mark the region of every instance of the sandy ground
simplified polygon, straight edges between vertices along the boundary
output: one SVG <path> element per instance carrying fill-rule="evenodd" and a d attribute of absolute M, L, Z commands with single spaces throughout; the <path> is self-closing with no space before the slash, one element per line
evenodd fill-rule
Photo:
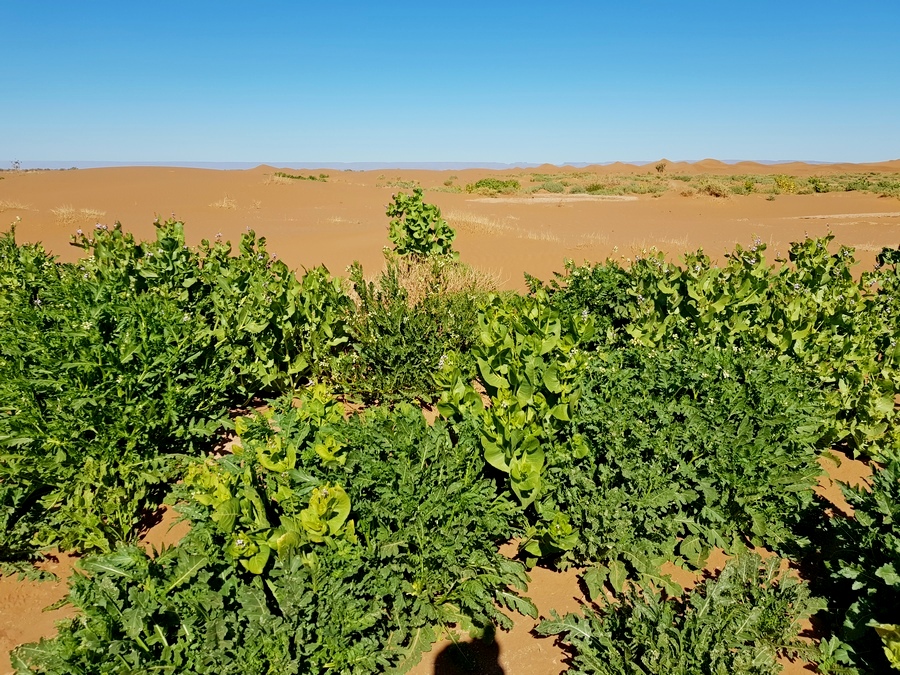
<path fill-rule="evenodd" d="M 329 176 L 327 181 L 277 180 L 273 166 L 243 171 L 223 171 L 174 168 L 120 168 L 59 171 L 0 172 L 0 229 L 20 218 L 16 233 L 18 241 L 40 241 L 63 261 L 76 261 L 81 251 L 67 245 L 74 231 L 119 221 L 139 238 L 154 237 L 153 218 L 174 216 L 185 222 L 189 244 L 221 235 L 235 243 L 248 226 L 268 239 L 269 249 L 297 270 L 323 264 L 339 275 L 356 259 L 372 274 L 382 267 L 382 247 L 389 245 L 384 210 L 392 195 L 415 180 L 426 189 L 426 201 L 437 204 L 458 234 L 455 246 L 464 261 L 497 275 L 505 288 L 524 289 L 523 272 L 547 279 L 569 258 L 579 262 L 632 256 L 642 249 L 657 247 L 674 257 L 701 247 L 718 260 L 737 243 L 749 244 L 756 235 L 768 244 L 770 253 L 786 253 L 790 241 L 833 231 L 839 243 L 856 247 L 861 270 L 870 269 L 881 246 L 900 246 L 900 200 L 856 192 L 778 196 L 773 201 L 760 194 L 727 197 L 683 196 L 675 189 L 656 197 L 649 195 L 598 198 L 582 195 L 546 195 L 487 198 L 476 195 L 438 191 L 449 181 L 460 186 L 488 176 L 529 181 L 529 173 L 564 174 L 575 170 L 548 166 L 526 171 L 286 171 L 293 174 Z M 494 645 L 464 645 L 465 658 L 447 642 L 437 644 L 413 673 L 449 675 L 464 672 L 545 675 L 562 671 L 564 655 L 552 640 L 532 637 L 533 620 L 520 619 L 511 633 L 501 633 Z M 70 608 L 40 612 L 65 594 L 65 583 L 35 583 L 0 577 L 0 674 L 9 672 L 8 649 L 53 633 L 54 622 L 69 615 Z M 847 173 L 900 171 L 900 161 L 875 165 L 729 165 L 709 160 L 690 165 L 668 163 L 668 174 L 768 175 L 825 176 Z M 585 601 L 574 574 L 535 569 L 529 591 L 542 613 L 576 611 Z M 827 459 L 821 460 L 830 477 L 823 480 L 819 491 L 840 509 L 848 510 L 833 479 L 859 483 L 870 473 L 866 464 L 844 459 L 839 466 Z M 144 538 L 154 546 L 177 541 L 184 530 L 170 530 L 171 511 Z M 646 174 L 654 168 L 616 165 L 576 170 L 599 175 Z M 74 560 L 62 554 L 46 566 L 64 580 L 71 572 Z M 804 673 L 800 664 L 787 664 L 786 673 Z M 721 567 L 725 558 L 713 557 L 710 568 Z"/>
<path fill-rule="evenodd" d="M 389 245 L 385 207 L 393 195 L 414 180 L 425 188 L 425 201 L 437 204 L 458 235 L 454 245 L 465 262 L 498 275 L 506 288 L 524 289 L 523 271 L 547 280 L 569 258 L 579 262 L 631 256 L 642 249 L 656 247 L 676 257 L 701 247 L 718 260 L 737 243 L 747 245 L 757 236 L 768 244 L 770 254 L 785 254 L 791 241 L 832 232 L 840 243 L 856 247 L 861 269 L 869 269 L 880 247 L 900 245 L 900 200 L 858 192 L 779 196 L 771 201 L 761 194 L 720 198 L 699 195 L 683 197 L 675 187 L 660 196 L 593 197 L 586 195 L 520 195 L 493 198 L 463 193 L 440 192 L 448 181 L 459 187 L 485 177 L 516 178 L 526 185 L 535 173 L 566 175 L 576 170 L 548 166 L 528 171 L 501 172 L 482 170 L 449 172 L 394 170 L 378 171 L 285 171 L 298 175 L 328 175 L 327 182 L 276 178 L 276 168 L 264 166 L 242 171 L 146 167 L 0 173 L 0 228 L 21 217 L 16 236 L 21 241 L 40 241 L 64 261 L 76 261 L 81 251 L 67 245 L 75 230 L 121 221 L 126 229 L 145 239 L 154 237 L 154 217 L 183 219 L 190 244 L 220 234 L 234 243 L 248 226 L 269 239 L 269 250 L 297 269 L 323 264 L 338 275 L 357 259 L 371 275 L 382 267 L 382 247 Z M 727 165 L 710 160 L 694 164 L 669 164 L 665 175 L 775 173 L 824 176 L 867 171 L 899 172 L 900 161 L 873 165 Z M 615 165 L 577 170 L 598 176 L 653 174 L 653 168 Z"/>

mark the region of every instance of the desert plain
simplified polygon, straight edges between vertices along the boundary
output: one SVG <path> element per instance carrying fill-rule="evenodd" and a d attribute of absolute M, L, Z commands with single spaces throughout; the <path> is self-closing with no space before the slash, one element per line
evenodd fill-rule
<path fill-rule="evenodd" d="M 488 170 L 478 169 L 438 171 L 384 169 L 371 171 L 287 169 L 263 165 L 247 170 L 138 167 L 0 172 L 0 223 L 5 229 L 15 223 L 17 241 L 41 242 L 62 261 L 74 262 L 83 251 L 68 245 L 73 233 L 119 222 L 140 240 L 154 237 L 154 218 L 182 220 L 190 244 L 221 238 L 236 243 L 248 228 L 267 238 L 269 250 L 297 270 L 322 264 L 339 276 L 355 260 L 372 276 L 383 267 L 383 248 L 389 245 L 385 208 L 394 193 L 422 187 L 426 202 L 436 204 L 457 235 L 454 246 L 463 261 L 495 277 L 500 288 L 525 289 L 524 272 L 546 280 L 563 269 L 564 261 L 627 260 L 656 248 L 676 262 L 681 254 L 701 248 L 719 262 L 737 244 L 748 246 L 757 238 L 766 244 L 769 261 L 786 255 L 791 241 L 832 233 L 836 243 L 855 248 L 859 272 L 870 269 L 880 248 L 900 246 L 900 160 L 875 164 L 728 164 L 712 160 L 686 164 L 664 160 L 652 164 Z M 551 638 L 535 639 L 529 632 L 534 622 L 526 618 L 492 647 L 468 650 L 469 664 L 447 657 L 446 644 L 438 644 L 414 672 L 418 674 L 463 672 L 533 674 L 557 673 L 563 669 L 563 655 Z M 29 582 L 0 577 L 0 673 L 9 673 L 8 651 L 18 644 L 53 634 L 53 621 L 66 615 L 67 609 L 41 612 L 65 593 L 65 584 Z M 585 600 L 575 576 L 536 568 L 529 594 L 543 612 L 575 610 Z M 822 481 L 821 492 L 842 509 L 840 493 L 831 480 L 863 481 L 869 471 L 867 465 L 847 459 L 838 467 L 825 462 L 830 478 Z M 169 511 L 146 538 L 153 545 L 177 541 L 179 528 L 168 530 L 175 516 Z M 64 577 L 71 571 L 72 558 L 62 553 L 46 567 Z M 502 191 L 484 188 L 491 180 L 508 185 Z M 786 672 L 803 672 L 803 664 L 787 664 Z M 711 559 L 711 569 L 724 561 Z"/>
<path fill-rule="evenodd" d="M 640 166 L 620 164 L 576 168 L 547 165 L 531 169 L 439 171 L 396 170 L 354 171 L 281 169 L 264 165 L 247 170 L 140 167 L 0 172 L 0 222 L 6 227 L 18 218 L 17 240 L 40 241 L 62 261 L 76 261 L 81 251 L 68 245 L 76 230 L 117 222 L 140 239 L 154 237 L 153 219 L 174 217 L 184 222 L 189 243 L 220 237 L 236 242 L 248 227 L 267 238 L 269 249 L 294 268 L 309 268 L 323 264 L 336 275 L 357 259 L 371 274 L 381 269 L 383 247 L 390 244 L 385 208 L 394 193 L 422 186 L 426 202 L 436 204 L 457 234 L 454 246 L 463 261 L 496 275 L 504 288 L 524 289 L 524 272 L 546 280 L 570 258 L 577 263 L 632 256 L 655 246 L 677 260 L 681 253 L 701 249 L 718 260 L 736 244 L 749 245 L 756 236 L 767 244 L 769 258 L 786 254 L 790 241 L 832 232 L 837 243 L 855 247 L 862 268 L 869 269 L 880 247 L 900 244 L 900 197 L 854 188 L 854 180 L 900 186 L 900 160 L 875 164 L 727 164 L 713 160 L 690 163 L 662 162 Z M 492 195 L 488 190 L 465 191 L 484 179 L 518 182 L 520 188 Z M 773 179 L 781 177 L 791 181 L 779 187 Z M 810 179 L 823 190 L 815 193 Z"/>

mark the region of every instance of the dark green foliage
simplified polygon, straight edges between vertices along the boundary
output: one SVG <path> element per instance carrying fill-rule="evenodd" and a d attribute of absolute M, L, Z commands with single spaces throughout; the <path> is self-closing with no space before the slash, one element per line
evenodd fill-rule
<path fill-rule="evenodd" d="M 832 235 L 821 239 L 809 239 L 791 245 L 790 263 L 773 270 L 764 259 L 765 245 L 758 241 L 749 249 L 737 247 L 723 267 L 717 267 L 701 252 L 685 256 L 683 267 L 666 262 L 662 254 L 640 256 L 625 274 L 614 261 L 604 265 L 567 268 L 567 275 L 557 280 L 555 294 L 563 305 L 576 312 L 580 303 L 592 313 L 598 326 L 613 326 L 620 345 L 635 340 L 644 345 L 662 347 L 674 340 L 694 339 L 723 348 L 746 348 L 793 361 L 817 377 L 827 395 L 828 407 L 821 445 L 843 443 L 856 452 L 883 459 L 900 453 L 900 429 L 893 399 L 900 391 L 900 307 L 896 263 L 888 263 L 857 281 L 850 270 L 855 263 L 851 249 L 842 246 L 835 254 L 828 250 Z"/>
<path fill-rule="evenodd" d="M 889 666 L 884 656 L 881 642 L 871 624 L 875 622 L 885 624 L 900 624 L 900 462 L 894 460 L 883 469 L 876 469 L 870 481 L 871 489 L 842 485 L 845 498 L 854 510 L 854 517 L 836 516 L 823 522 L 819 547 L 812 556 L 813 562 L 825 564 L 817 585 L 829 599 L 829 616 L 834 624 L 831 628 L 854 648 L 854 662 L 867 672 L 887 672 Z"/>
<path fill-rule="evenodd" d="M 270 259 L 263 240 L 245 234 L 237 258 L 225 243 L 187 248 L 181 222 L 158 223 L 157 241 L 138 243 L 119 227 L 98 226 L 90 235 L 79 232 L 72 242 L 92 254 L 77 265 L 58 264 L 38 246 L 16 246 L 13 231 L 0 238 L 0 479 L 0 560 L 13 560 L 53 546 L 69 549 L 109 549 L 110 543 L 131 538 L 142 511 L 156 507 L 167 482 L 179 473 L 172 456 L 210 446 L 215 432 L 227 421 L 227 407 L 261 393 L 288 389 L 315 372 L 314 368 L 345 340 L 338 315 L 350 301 L 324 270 L 313 270 L 299 282 L 282 262 Z"/>
<path fill-rule="evenodd" d="M 466 192 L 493 195 L 500 193 L 513 193 L 519 191 L 521 187 L 519 181 L 514 179 L 504 180 L 493 178 L 483 178 L 471 184 L 467 184 L 465 188 Z"/>
<path fill-rule="evenodd" d="M 440 368 L 444 357 L 451 350 L 466 356 L 475 338 L 480 293 L 472 286 L 467 290 L 446 290 L 443 266 L 458 264 L 441 258 L 419 260 L 415 264 L 425 271 L 421 298 L 415 303 L 410 300 L 409 291 L 401 284 L 401 274 L 410 270 L 403 261 L 388 257 L 386 269 L 375 283 L 366 281 L 358 263 L 351 267 L 350 280 L 359 299 L 356 309 L 347 318 L 347 329 L 351 337 L 350 348 L 337 365 L 334 376 L 339 386 L 347 395 L 369 402 L 419 399 L 430 403 L 438 396 L 434 376 Z M 470 378 L 474 372 L 474 362 L 468 355 L 461 359 L 463 368 Z"/>
<path fill-rule="evenodd" d="M 278 171 L 273 174 L 277 177 L 295 180 L 300 180 L 319 181 L 326 182 L 328 177 L 327 174 L 320 174 L 317 176 L 311 174 L 307 176 L 301 175 L 290 174 Z"/>
<path fill-rule="evenodd" d="M 713 545 L 730 550 L 749 543 L 783 551 L 794 541 L 793 528 L 813 502 L 812 488 L 820 471 L 813 442 L 817 436 L 821 406 L 816 393 L 807 389 L 806 381 L 784 364 L 731 350 L 672 344 L 667 352 L 631 347 L 595 357 L 582 384 L 582 395 L 573 423 L 574 431 L 583 438 L 589 451 L 584 456 L 562 455 L 548 470 L 540 511 L 565 513 L 579 540 L 560 562 L 622 564 L 639 572 L 651 571 L 663 560 L 674 558 L 698 566 Z"/>
<path fill-rule="evenodd" d="M 537 629 L 542 635 L 558 635 L 573 650 L 572 667 L 567 671 L 575 675 L 643 675 L 647 673 L 674 675 L 715 674 L 774 675 L 782 671 L 776 660 L 779 655 L 809 655 L 810 649 L 798 639 L 801 621 L 818 610 L 822 605 L 811 597 L 805 585 L 792 577 L 779 575 L 777 558 L 763 564 L 757 555 L 745 555 L 728 563 L 718 578 L 706 581 L 685 596 L 668 598 L 653 590 L 640 591 L 633 588 L 619 595 L 615 604 L 607 603 L 598 611 L 586 610 L 583 615 L 571 614 L 561 618 L 554 612 L 552 618 L 542 622 Z"/>
<path fill-rule="evenodd" d="M 633 280 L 630 272 L 615 261 L 609 260 L 604 264 L 577 266 L 569 259 L 565 264 L 564 274 L 557 273 L 548 288 L 552 305 L 561 312 L 571 314 L 585 313 L 594 319 L 595 327 L 595 341 L 591 346 L 616 340 L 630 322 L 633 312 Z M 541 287 L 541 282 L 532 276 L 526 277 L 533 294 Z"/>
<path fill-rule="evenodd" d="M 306 399 L 300 409 L 280 408 L 271 421 L 259 418 L 242 427 L 244 452 L 204 466 L 181 492 L 193 502 L 183 508 L 193 518 L 193 528 L 183 543 L 153 559 L 133 547 L 84 561 L 89 577 L 76 577 L 71 598 L 82 614 L 63 625 L 58 638 L 18 649 L 15 656 L 19 671 L 51 674 L 160 672 L 169 673 L 338 673 L 405 672 L 451 623 L 478 635 L 495 624 L 507 628 L 511 621 L 497 609 L 498 605 L 537 615 L 533 605 L 509 589 L 523 587 L 527 578 L 521 565 L 499 556 L 496 543 L 508 536 L 512 504 L 497 496 L 493 485 L 481 477 L 482 461 L 472 450 L 475 430 L 459 427 L 454 444 L 446 426 L 428 427 L 419 411 L 409 406 L 371 410 L 364 418 L 334 419 L 328 411 L 333 404 L 318 396 Z M 223 518 L 230 510 L 227 499 L 218 506 L 205 506 L 224 489 L 236 489 L 238 512 L 268 523 L 290 523 L 290 503 L 304 501 L 327 486 L 346 488 L 356 529 L 314 540 L 303 537 L 277 553 L 255 574 L 230 557 L 228 526 L 246 527 L 244 516 Z M 258 450 L 275 435 L 296 452 L 286 466 L 268 471 Z M 340 459 L 325 459 L 315 446 L 329 438 Z"/>

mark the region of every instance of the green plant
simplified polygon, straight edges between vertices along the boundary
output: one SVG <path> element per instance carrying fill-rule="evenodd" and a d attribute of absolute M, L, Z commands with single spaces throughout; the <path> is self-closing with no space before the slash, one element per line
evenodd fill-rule
<path fill-rule="evenodd" d="M 297 409 L 286 400 L 271 414 L 240 421 L 242 453 L 196 464 L 179 490 L 193 527 L 182 543 L 153 557 L 131 546 L 85 560 L 73 581 L 70 602 L 80 609 L 80 616 L 61 625 L 58 638 L 19 648 L 12 658 L 20 673 L 68 674 L 73 672 L 336 673 L 406 672 L 443 632 L 483 635 L 512 623 L 498 606 L 536 616 L 534 605 L 517 594 L 528 581 L 522 565 L 498 555 L 495 543 L 507 536 L 512 508 L 481 475 L 481 460 L 471 447 L 477 441 L 472 429 L 457 428 L 454 441 L 445 425 L 427 426 L 420 411 L 410 406 L 369 411 L 360 419 L 331 414 L 335 403 L 320 389 L 304 397 Z M 319 448 L 330 441 L 331 449 L 339 448 L 340 462 L 324 456 Z"/>
<path fill-rule="evenodd" d="M 792 177 L 784 175 L 775 175 L 773 179 L 778 192 L 792 194 L 797 191 L 797 186 L 796 182 Z"/>
<path fill-rule="evenodd" d="M 727 185 L 720 181 L 709 179 L 705 179 L 700 183 L 699 192 L 713 197 L 722 198 L 727 197 L 731 191 Z"/>
<path fill-rule="evenodd" d="M 281 178 L 295 180 L 323 181 L 323 182 L 327 181 L 327 174 L 319 174 L 319 176 L 311 175 L 306 176 L 302 175 L 296 175 L 278 171 L 274 175 Z"/>
<path fill-rule="evenodd" d="M 391 219 L 390 224 L 389 237 L 395 246 L 395 251 L 400 255 L 412 255 L 430 256 L 434 255 L 453 256 L 452 243 L 456 235 L 452 228 L 442 219 L 440 210 L 437 206 L 423 202 L 423 192 L 421 188 L 415 188 L 412 195 L 401 193 L 394 196 L 394 200 L 387 208 L 386 214 Z"/>
<path fill-rule="evenodd" d="M 565 186 L 561 183 L 554 181 L 546 181 L 539 186 L 539 188 L 547 192 L 554 193 L 561 193 L 565 192 Z"/>
<path fill-rule="evenodd" d="M 674 559 L 684 565 L 701 566 L 711 547 L 738 550 L 748 543 L 784 552 L 798 542 L 796 530 L 802 514 L 812 508 L 814 483 L 820 472 L 815 459 L 821 403 L 795 368 L 740 350 L 723 350 L 670 340 L 664 350 L 624 347 L 595 354 L 580 382 L 580 400 L 567 433 L 582 439 L 584 452 L 562 454 L 546 469 L 538 512 L 565 513 L 576 537 L 572 547 L 557 557 L 557 565 L 597 563 L 604 569 L 652 576 L 663 561 Z"/>
<path fill-rule="evenodd" d="M 500 193 L 513 193 L 519 191 L 521 188 L 519 181 L 514 179 L 504 180 L 493 178 L 485 178 L 479 180 L 472 184 L 467 184 L 465 188 L 466 192 L 493 195 Z"/>
<path fill-rule="evenodd" d="M 892 658 L 896 637 L 889 625 L 897 623 L 898 615 L 896 608 L 900 606 L 900 462 L 892 461 L 882 469 L 877 469 L 870 480 L 870 489 L 842 485 L 843 494 L 855 512 L 852 518 L 839 516 L 823 521 L 818 539 L 819 545 L 812 553 L 813 560 L 824 563 L 824 574 L 817 575 L 822 594 L 829 598 L 832 629 L 853 648 L 852 661 L 867 672 L 887 672 L 887 660 Z M 879 636 L 886 639 L 884 647 Z"/>
<path fill-rule="evenodd" d="M 866 176 L 856 176 L 845 185 L 845 191 L 866 191 L 870 189 L 870 182 Z"/>
<path fill-rule="evenodd" d="M 471 349 L 478 367 L 479 378 L 491 400 L 491 406 L 484 409 L 455 353 L 446 360 L 436 378 L 443 391 L 437 407 L 443 416 L 459 419 L 472 415 L 481 418 L 481 436 L 485 459 L 491 466 L 509 475 L 509 487 L 523 506 L 529 506 L 541 493 L 545 465 L 553 463 L 558 452 L 583 451 L 579 439 L 566 437 L 563 431 L 573 412 L 579 396 L 578 379 L 587 356 L 578 348 L 593 336 L 593 324 L 587 316 L 561 314 L 550 306 L 546 291 L 538 290 L 531 298 L 506 299 L 496 296 L 489 298 L 478 318 L 477 339 Z"/>
<path fill-rule="evenodd" d="M 780 655 L 809 655 L 812 651 L 799 638 L 800 622 L 822 608 L 821 603 L 811 597 L 805 584 L 792 577 L 779 574 L 777 558 L 764 564 L 757 555 L 745 555 L 728 563 L 718 577 L 704 582 L 684 597 L 667 597 L 653 589 L 642 591 L 632 588 L 618 595 L 616 604 L 608 603 L 601 594 L 591 594 L 596 602 L 603 602 L 599 611 L 585 610 L 583 614 L 554 615 L 540 623 L 536 630 L 543 635 L 557 635 L 574 650 L 572 673 L 576 675 L 636 675 L 640 673 L 665 673 L 675 675 L 699 673 L 717 673 L 776 674 L 782 670 L 776 659 Z"/>
<path fill-rule="evenodd" d="M 77 232 L 72 243 L 92 254 L 76 265 L 58 264 L 38 246 L 17 246 L 12 231 L 0 239 L 0 442 L 5 460 L 0 464 L 0 517 L 5 528 L 0 538 L 4 559 L 26 557 L 51 547 L 109 550 L 116 541 L 133 539 L 143 511 L 154 509 L 180 470 L 178 455 L 207 449 L 227 422 L 227 409 L 260 394 L 288 390 L 318 372 L 346 339 L 339 316 L 350 301 L 324 268 L 311 271 L 300 281 L 248 231 L 234 257 L 229 244 L 204 242 L 195 250 L 185 244 L 182 222 L 158 222 L 156 241 L 137 242 L 117 226 L 98 225 L 92 233 Z"/>
<path fill-rule="evenodd" d="M 348 349 L 335 366 L 334 378 L 347 395 L 369 402 L 419 399 L 430 403 L 437 395 L 433 377 L 450 351 L 462 354 L 460 363 L 469 377 L 474 371 L 474 363 L 468 354 L 476 337 L 478 301 L 482 291 L 474 282 L 450 285 L 462 263 L 445 257 L 407 259 L 388 255 L 386 268 L 375 283 L 366 281 L 361 266 L 355 263 L 350 270 L 350 279 L 359 302 L 346 319 L 351 340 Z M 410 290 L 402 284 L 411 280 L 414 270 L 418 271 L 415 290 L 418 297 L 410 298 Z"/>
<path fill-rule="evenodd" d="M 827 181 L 821 178 L 815 177 L 808 178 L 808 182 L 812 188 L 815 193 L 826 193 L 832 190 Z"/>

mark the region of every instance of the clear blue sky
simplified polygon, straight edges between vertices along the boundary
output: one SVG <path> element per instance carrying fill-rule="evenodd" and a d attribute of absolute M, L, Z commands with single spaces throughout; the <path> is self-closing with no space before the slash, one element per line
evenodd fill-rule
<path fill-rule="evenodd" d="M 542 162 L 720 158 L 870 161 L 900 158 L 900 0 L 737 2 L 621 0 L 614 2 L 389 2 L 69 1 L 1 0 L 0 29 L 6 45 L 0 61 L 0 160 L 227 161 L 305 162 L 310 161 L 449 161 Z"/>

